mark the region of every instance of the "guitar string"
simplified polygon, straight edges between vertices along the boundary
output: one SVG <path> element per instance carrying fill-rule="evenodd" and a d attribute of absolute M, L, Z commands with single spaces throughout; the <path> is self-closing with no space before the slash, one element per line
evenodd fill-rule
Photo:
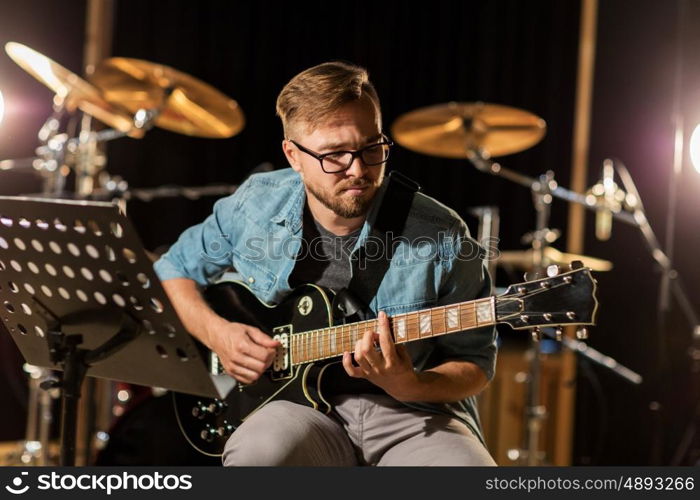
<path fill-rule="evenodd" d="M 418 332 L 418 336 L 412 335 L 409 330 L 421 325 L 422 317 L 428 313 L 417 311 L 391 316 L 392 330 L 396 328 L 396 322 L 402 316 L 406 316 L 404 326 L 408 338 L 404 341 L 394 341 L 398 343 L 403 343 L 476 328 L 480 326 L 488 326 L 497 322 L 479 325 L 475 317 L 473 324 L 467 317 L 467 325 L 462 325 L 462 317 L 466 314 L 476 314 L 476 307 L 485 303 L 490 303 L 493 298 L 489 297 L 470 302 L 427 309 L 430 313 L 431 319 L 430 323 L 431 329 L 431 334 Z M 378 320 L 374 319 L 345 325 L 339 325 L 293 334 L 298 340 L 295 350 L 299 354 L 303 354 L 303 362 L 337 357 L 341 352 L 330 348 L 340 340 L 341 346 L 345 346 L 346 340 L 351 345 L 354 338 L 357 343 L 358 336 L 363 336 L 368 329 L 376 330 L 378 326 Z M 553 290 L 562 286 L 568 286 L 572 283 L 562 282 L 549 287 L 530 291 L 526 295 L 514 294 L 502 295 L 495 298 L 502 300 L 519 300 Z M 445 325 L 448 308 L 455 308 L 459 308 L 460 325 L 453 330 Z M 434 333 L 433 329 L 435 313 L 443 317 L 443 323 L 446 327 L 444 331 Z M 543 315 L 545 313 L 523 310 L 511 315 L 531 314 Z M 356 332 L 350 330 L 346 333 L 344 328 L 354 328 Z M 309 358 L 309 354 L 318 354 L 319 356 Z M 302 339 L 301 335 L 307 335 L 307 339 Z M 361 327 L 364 327 L 364 332 L 360 333 Z M 334 333 L 335 339 L 330 338 Z M 325 356 L 325 352 L 332 353 Z M 550 323 L 554 326 L 558 323 Z M 333 328 L 336 332 L 330 332 Z"/>
<path fill-rule="evenodd" d="M 335 343 L 344 346 L 346 342 L 353 345 L 368 329 L 377 330 L 379 320 L 373 319 L 346 325 L 339 325 L 293 334 L 293 338 L 298 339 L 296 348 L 297 354 L 304 354 L 302 362 L 335 357 L 342 353 L 336 350 L 333 354 L 310 358 L 308 354 L 319 354 L 332 351 L 331 347 L 333 343 L 330 330 L 335 328 Z M 406 316 L 404 325 L 408 339 L 396 343 L 402 343 L 423 338 L 429 338 L 441 335 L 475 328 L 479 326 L 476 321 L 468 318 L 464 321 L 464 315 L 476 314 L 476 304 L 468 303 L 458 307 L 464 307 L 468 309 L 459 311 L 460 323 L 459 327 L 450 327 L 446 325 L 448 309 L 456 306 L 441 306 L 429 309 L 431 317 L 431 334 L 418 332 L 418 336 L 413 335 L 410 330 L 421 324 L 421 317 L 429 313 L 415 311 L 393 316 L 389 319 L 393 322 L 392 330 L 397 327 L 397 322 L 401 316 Z M 434 333 L 435 315 L 444 322 L 445 330 Z M 486 304 L 491 302 L 490 298 L 476 299 Z M 303 334 L 308 337 L 303 339 Z"/>
<path fill-rule="evenodd" d="M 340 325 L 294 334 L 299 340 L 296 347 L 299 354 L 305 354 L 302 362 L 336 357 L 347 349 L 337 350 L 332 349 L 331 329 L 336 329 L 335 336 L 335 345 L 339 340 L 343 347 L 348 340 L 350 344 L 356 343 L 359 336 L 363 336 L 368 329 L 378 329 L 377 320 L 367 320 L 362 322 L 353 323 L 348 325 Z M 417 331 L 414 333 L 409 330 L 421 325 L 421 316 L 427 314 L 418 312 L 402 313 L 407 316 L 405 326 L 407 338 L 405 341 L 396 341 L 396 343 L 402 343 L 434 337 L 450 333 L 455 333 L 477 328 L 481 326 L 490 326 L 497 322 L 485 322 L 479 326 L 478 321 L 466 318 L 466 321 L 461 321 L 458 327 L 448 327 L 443 331 L 435 332 L 433 327 L 435 314 L 442 316 L 443 324 L 446 311 L 439 311 L 444 307 L 448 308 L 452 306 L 442 306 L 431 310 L 431 333 Z M 464 305 L 473 306 L 470 310 L 463 310 L 459 313 L 461 317 L 477 311 L 474 303 Z M 533 312 L 525 310 L 516 314 L 533 314 Z M 308 354 L 318 354 L 322 356 L 309 358 Z M 399 314 L 390 318 L 391 321 L 397 321 Z M 301 335 L 307 335 L 308 339 L 301 339 Z M 359 325 L 366 326 L 363 332 Z M 392 325 L 392 330 L 396 328 L 396 325 Z M 325 356 L 325 352 L 332 353 Z M 491 299 L 479 299 L 484 301 Z M 354 333 L 350 328 L 354 328 Z"/>

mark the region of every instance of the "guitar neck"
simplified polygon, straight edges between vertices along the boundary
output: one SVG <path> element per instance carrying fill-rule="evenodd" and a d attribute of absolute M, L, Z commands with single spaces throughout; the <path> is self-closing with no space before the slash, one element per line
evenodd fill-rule
<path fill-rule="evenodd" d="M 495 297 L 481 299 L 416 311 L 392 316 L 390 321 L 395 343 L 401 344 L 496 324 Z M 293 365 L 297 365 L 341 356 L 345 352 L 353 352 L 356 343 L 368 329 L 378 331 L 378 319 L 369 320 L 292 334 L 290 341 Z"/>

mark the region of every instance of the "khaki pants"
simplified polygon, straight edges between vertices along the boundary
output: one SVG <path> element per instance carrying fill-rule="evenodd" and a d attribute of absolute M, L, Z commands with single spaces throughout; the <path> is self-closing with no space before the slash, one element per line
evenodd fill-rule
<path fill-rule="evenodd" d="M 363 394 L 339 396 L 329 401 L 334 405 L 334 412 L 329 416 L 308 407 L 285 401 L 274 401 L 256 412 L 241 425 L 227 441 L 223 456 L 225 466 L 344 466 L 365 465 L 390 466 L 479 466 L 496 465 L 489 453 L 464 423 L 455 418 L 412 409 L 384 395 Z"/>

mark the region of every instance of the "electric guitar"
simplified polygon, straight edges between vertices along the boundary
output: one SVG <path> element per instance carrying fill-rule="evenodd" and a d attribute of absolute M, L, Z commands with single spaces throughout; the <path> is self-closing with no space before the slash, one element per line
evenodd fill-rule
<path fill-rule="evenodd" d="M 227 438 L 245 419 L 271 401 L 286 400 L 307 405 L 327 414 L 331 409 L 322 392 L 323 372 L 333 363 L 338 363 L 344 351 L 351 351 L 367 329 L 377 330 L 376 319 L 334 326 L 332 312 L 333 292 L 314 285 L 304 285 L 295 289 L 282 303 L 273 307 L 260 302 L 244 283 L 228 282 L 209 287 L 204 295 L 213 310 L 226 319 L 255 326 L 268 333 L 281 343 L 271 366 L 255 383 L 248 385 L 238 384 L 224 400 L 208 400 L 195 396 L 173 393 L 176 416 L 180 427 L 187 441 L 200 452 L 212 456 L 220 455 Z M 399 344 L 450 334 L 469 335 L 469 330 L 504 323 L 516 330 L 534 329 L 567 325 L 593 325 L 598 304 L 595 296 L 596 284 L 588 268 L 577 267 L 569 272 L 510 286 L 502 295 L 447 305 L 396 315 L 390 318 L 394 341 Z M 216 355 L 208 350 L 212 373 L 224 373 Z"/>

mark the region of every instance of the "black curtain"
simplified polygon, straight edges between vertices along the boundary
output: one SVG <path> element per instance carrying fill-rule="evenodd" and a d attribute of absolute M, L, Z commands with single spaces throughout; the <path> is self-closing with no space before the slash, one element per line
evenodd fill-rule
<path fill-rule="evenodd" d="M 400 114 L 422 106 L 454 100 L 496 102 L 527 109 L 548 121 L 548 137 L 536 147 L 506 159 L 511 167 L 533 175 L 551 167 L 564 183 L 568 183 L 579 2 L 440 1 L 414 6 L 398 1 L 350 1 L 341 6 L 321 1 L 293 2 L 254 1 L 178 3 L 178 8 L 159 2 L 120 0 L 117 4 L 114 55 L 140 58 L 167 64 L 206 81 L 237 100 L 246 114 L 247 126 L 239 136 L 226 140 L 196 139 L 154 129 L 143 141 L 127 140 L 109 145 L 110 170 L 122 175 L 134 186 L 155 186 L 166 183 L 191 184 L 240 181 L 255 166 L 268 160 L 278 168 L 287 167 L 280 146 L 282 131 L 274 110 L 275 99 L 284 84 L 300 70 L 327 60 L 348 60 L 367 67 L 381 97 L 386 130 Z M 437 159 L 397 148 L 390 164 L 423 184 L 424 191 L 466 215 L 466 208 L 484 204 L 507 204 L 515 209 L 503 221 L 503 243 L 512 248 L 533 220 L 529 192 L 478 172 L 465 161 Z M 208 200 L 200 202 L 165 201 L 132 207 L 149 245 L 169 244 L 181 230 L 205 216 L 212 202 Z M 156 213 L 168 213 L 168 218 L 150 216 Z"/>
<path fill-rule="evenodd" d="M 197 139 L 154 128 L 143 140 L 123 139 L 108 144 L 109 173 L 122 176 L 133 187 L 240 182 L 256 165 L 271 161 L 278 169 L 286 166 L 280 149 L 281 127 L 273 112 L 275 99 L 286 80 L 313 64 L 335 59 L 349 60 L 367 67 L 381 97 L 386 130 L 400 114 L 422 106 L 451 101 L 485 101 L 526 109 L 545 119 L 549 128 L 542 142 L 528 150 L 499 159 L 505 166 L 533 176 L 552 169 L 561 185 L 569 186 L 580 2 L 553 0 L 434 1 L 429 3 L 349 1 L 342 5 L 326 2 L 116 0 L 113 55 L 139 58 L 166 64 L 201 79 L 237 100 L 246 114 L 247 126 L 239 136 L 224 140 Z M 690 330 L 675 303 L 661 330 L 656 311 L 659 276 L 636 229 L 615 224 L 610 242 L 593 240 L 593 217 L 587 216 L 586 253 L 614 261 L 614 272 L 598 274 L 601 307 L 598 327 L 592 330 L 589 344 L 644 375 L 645 383 L 636 389 L 599 367 L 579 371 L 574 459 L 578 464 L 667 464 L 693 411 L 688 355 Z M 596 181 L 602 159 L 615 156 L 625 162 L 638 185 L 653 226 L 663 241 L 673 145 L 672 113 L 676 49 L 682 47 L 683 76 L 680 94 L 687 135 L 699 116 L 700 65 L 694 60 L 699 40 L 700 5 L 689 1 L 679 29 L 678 9 L 683 1 L 609 0 L 599 3 L 598 32 L 589 185 Z M 468 215 L 468 207 L 497 204 L 501 211 L 501 249 L 520 249 L 520 237 L 535 225 L 530 193 L 526 189 L 476 171 L 465 161 L 440 159 L 414 153 L 398 146 L 390 164 L 420 182 L 427 193 L 459 211 L 474 230 L 476 221 Z M 80 73 L 85 2 L 25 1 L 21 4 L 0 6 L 1 41 L 20 41 Z M 37 130 L 50 111 L 50 93 L 3 56 L 0 60 L 0 88 L 18 112 L 7 113 L 0 131 L 0 159 L 31 155 Z M 172 243 L 182 230 L 207 216 L 214 199 L 131 201 L 128 210 L 149 250 Z M 676 222 L 676 267 L 686 282 L 694 307 L 700 310 L 700 271 L 694 262 L 700 243 L 697 221 L 700 176 L 689 167 L 686 154 Z M 32 192 L 31 180 L 0 172 L 0 193 L 13 194 Z M 567 204 L 554 201 L 551 225 L 566 232 Z M 499 286 L 520 277 L 498 275 Z"/>

